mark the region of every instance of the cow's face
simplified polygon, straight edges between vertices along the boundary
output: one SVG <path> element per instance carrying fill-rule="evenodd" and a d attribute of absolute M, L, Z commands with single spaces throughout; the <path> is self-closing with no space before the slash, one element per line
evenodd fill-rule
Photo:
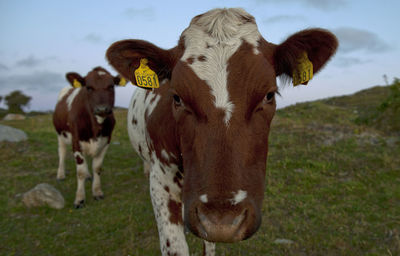
<path fill-rule="evenodd" d="M 177 130 L 184 168 L 184 183 L 183 187 L 184 215 L 185 223 L 193 233 L 207 240 L 229 242 L 245 239 L 255 232 L 260 224 L 261 218 L 261 208 L 264 191 L 264 183 L 268 145 L 268 137 L 270 124 L 275 112 L 275 96 L 277 89 L 274 68 L 261 54 L 254 55 L 251 44 L 244 43 L 229 59 L 226 63 L 220 63 L 226 66 L 226 77 L 221 85 L 209 80 L 210 86 L 206 81 L 199 78 L 203 74 L 196 74 L 196 70 L 193 66 L 197 60 L 199 67 L 213 67 L 207 60 L 213 57 L 205 55 L 199 60 L 198 56 L 192 56 L 197 59 L 193 62 L 182 59 L 177 64 L 172 74 L 171 83 L 173 98 L 171 109 L 177 124 Z M 210 80 L 218 76 L 217 72 L 210 71 Z"/>
<path fill-rule="evenodd" d="M 169 88 L 170 106 L 176 129 L 176 147 L 180 149 L 184 171 L 183 197 L 184 209 L 184 224 L 196 235 L 209 241 L 220 242 L 232 242 L 249 238 L 260 226 L 270 125 L 276 109 L 275 96 L 277 90 L 276 77 L 280 75 L 292 76 L 298 60 L 306 52 L 316 73 L 335 52 L 337 45 L 336 38 L 330 33 L 321 29 L 306 30 L 293 35 L 280 45 L 276 45 L 266 42 L 259 33 L 253 17 L 241 10 L 237 10 L 227 13 L 225 9 L 212 11 L 194 18 L 189 26 L 183 33 L 178 46 L 168 51 L 163 50 L 147 42 L 136 40 L 126 40 L 115 43 L 108 50 L 107 57 L 112 65 L 122 74 L 135 83 L 132 70 L 138 67 L 141 58 L 149 58 L 149 66 L 158 73 L 161 79 L 169 79 Z"/>
<path fill-rule="evenodd" d="M 118 76 L 114 77 L 107 71 L 101 67 L 97 67 L 88 73 L 85 77 L 81 77 L 79 74 L 71 72 L 66 75 L 68 81 L 74 86 L 81 86 L 86 99 L 87 104 L 91 113 L 96 117 L 98 121 L 104 120 L 107 116 L 111 115 L 114 105 L 115 95 L 114 86 L 119 83 L 120 77 Z"/>

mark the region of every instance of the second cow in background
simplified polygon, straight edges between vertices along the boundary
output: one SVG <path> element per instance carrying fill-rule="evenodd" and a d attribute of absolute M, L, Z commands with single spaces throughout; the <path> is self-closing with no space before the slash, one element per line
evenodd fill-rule
<path fill-rule="evenodd" d="M 104 194 L 101 188 L 100 175 L 102 163 L 110 142 L 112 133 L 115 123 L 113 112 L 115 93 L 114 89 L 115 85 L 124 85 L 124 79 L 119 76 L 112 76 L 108 71 L 101 67 L 96 67 L 84 77 L 74 72 L 67 73 L 66 77 L 72 87 L 63 88 L 59 95 L 58 100 L 53 116 L 53 123 L 58 135 L 58 142 L 59 164 L 57 175 L 57 179 L 61 180 L 65 178 L 65 165 L 66 149 L 67 145 L 72 143 L 72 148 L 77 168 L 77 189 L 74 204 L 75 208 L 80 208 L 84 206 L 85 196 L 85 180 L 91 177 L 85 157 L 90 155 L 93 159 L 92 163 L 93 175 L 92 191 L 93 197 L 97 200 L 104 198 Z"/>

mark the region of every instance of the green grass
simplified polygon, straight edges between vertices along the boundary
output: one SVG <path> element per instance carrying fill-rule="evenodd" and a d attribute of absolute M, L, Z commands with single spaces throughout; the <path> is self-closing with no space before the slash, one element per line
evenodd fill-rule
<path fill-rule="evenodd" d="M 336 99 L 335 105 L 331 101 L 321 101 L 299 104 L 278 111 L 271 130 L 262 226 L 251 239 L 235 244 L 217 244 L 217 255 L 400 255 L 400 143 L 389 143 L 390 137 L 382 131 L 354 123 L 358 114 L 356 101 L 351 97 L 347 99 Z M 148 191 L 148 182 L 143 173 L 142 164 L 130 145 L 126 130 L 126 110 L 118 110 L 116 114 L 117 122 L 112 141 L 103 166 L 102 185 L 106 198 L 102 201 L 95 201 L 91 196 L 90 181 L 86 185 L 87 201 L 85 209 L 76 210 L 72 208 L 76 187 L 75 169 L 72 153 L 68 153 L 66 181 L 56 182 L 56 173 L 58 160 L 56 135 L 52 127 L 50 115 L 38 115 L 22 121 L 0 122 L 27 131 L 29 141 L 17 143 L 0 143 L 0 247 L 0 255 L 160 255 L 157 231 Z M 26 209 L 15 195 L 22 193 L 43 182 L 49 183 L 61 191 L 66 200 L 66 207 L 61 210 L 54 210 L 46 207 Z M 193 235 L 188 235 L 189 246 L 192 255 L 202 255 L 201 241 Z M 272 243 L 277 238 L 291 239 L 294 244 L 284 245 Z"/>

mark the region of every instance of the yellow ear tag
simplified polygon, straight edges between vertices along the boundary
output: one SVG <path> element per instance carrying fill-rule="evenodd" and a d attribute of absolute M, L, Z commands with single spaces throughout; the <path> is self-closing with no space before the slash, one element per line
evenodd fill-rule
<path fill-rule="evenodd" d="M 159 88 L 159 82 L 157 74 L 152 70 L 150 68 L 148 65 L 148 61 L 145 57 L 140 60 L 140 65 L 138 69 L 136 69 L 134 73 L 135 75 L 136 81 L 136 85 L 140 87 L 147 88 Z"/>
<path fill-rule="evenodd" d="M 123 77 L 121 77 L 119 84 L 119 86 L 125 86 L 127 83 L 126 79 Z"/>
<path fill-rule="evenodd" d="M 313 65 L 311 61 L 309 60 L 306 52 L 303 52 L 303 53 L 299 59 L 298 58 L 298 63 L 293 73 L 293 86 L 296 86 L 300 84 L 307 84 L 307 82 L 313 78 Z"/>
<path fill-rule="evenodd" d="M 74 79 L 73 82 L 73 86 L 74 88 L 78 88 L 82 87 L 81 83 L 76 79 Z"/>

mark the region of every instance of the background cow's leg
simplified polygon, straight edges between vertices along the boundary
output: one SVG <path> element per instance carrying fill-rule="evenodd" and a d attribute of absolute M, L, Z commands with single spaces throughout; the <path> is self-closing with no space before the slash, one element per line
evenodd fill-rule
<path fill-rule="evenodd" d="M 97 156 L 93 157 L 92 165 L 93 173 L 92 192 L 93 196 L 95 200 L 99 200 L 104 198 L 104 193 L 102 192 L 101 185 L 101 181 L 100 176 L 102 169 L 101 167 L 106 153 L 109 145 L 106 145 Z"/>
<path fill-rule="evenodd" d="M 206 256 L 214 256 L 215 254 L 216 244 L 211 242 L 209 242 L 205 240 L 203 240 L 203 255 Z"/>
<path fill-rule="evenodd" d="M 181 188 L 174 182 L 174 178 L 179 169 L 177 168 L 164 166 L 157 160 L 155 160 L 150 169 L 150 191 L 154 213 L 156 218 L 160 241 L 160 247 L 163 255 L 189 255 L 188 246 L 185 239 L 182 215 Z"/>
<path fill-rule="evenodd" d="M 76 163 L 77 169 L 77 188 L 76 195 L 74 203 L 75 208 L 80 208 L 84 207 L 85 193 L 85 181 L 88 176 L 90 176 L 87 165 L 86 161 L 81 151 L 75 151 L 74 149 L 74 155 Z"/>
<path fill-rule="evenodd" d="M 62 135 L 58 135 L 58 149 L 59 161 L 59 165 L 57 173 L 57 180 L 64 180 L 65 178 L 65 161 L 67 150 L 67 146 L 63 138 L 62 139 Z"/>

